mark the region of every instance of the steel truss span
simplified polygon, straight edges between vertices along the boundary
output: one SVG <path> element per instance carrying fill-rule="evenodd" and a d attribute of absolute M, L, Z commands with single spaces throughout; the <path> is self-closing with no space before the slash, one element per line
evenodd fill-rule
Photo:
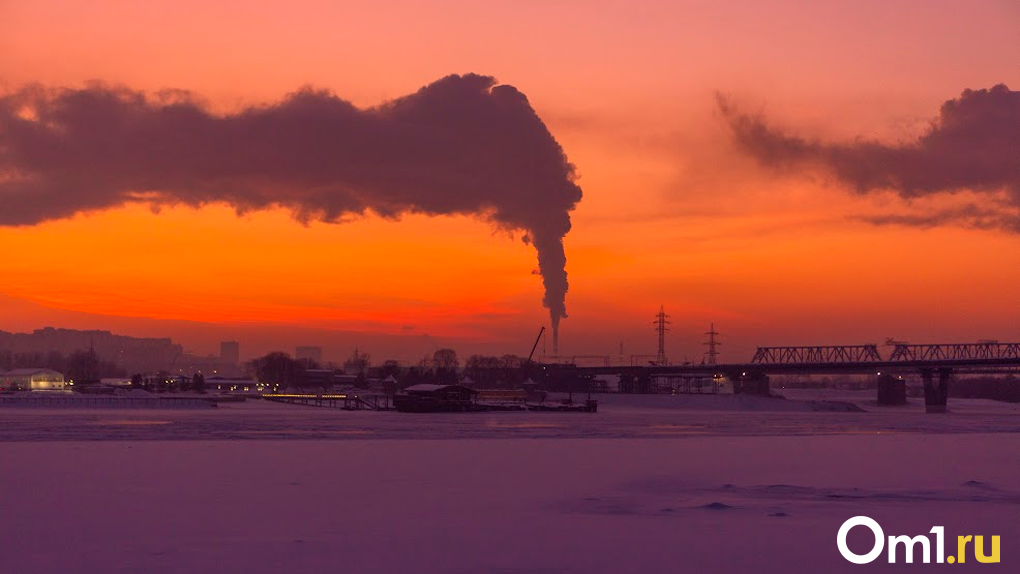
<path fill-rule="evenodd" d="M 900 372 L 948 369 L 958 372 L 983 372 L 990 369 L 1020 369 L 1020 343 L 1000 343 L 995 340 L 975 343 L 949 344 L 896 344 L 888 359 L 882 357 L 878 345 L 759 347 L 751 362 L 713 365 L 658 365 L 654 363 L 643 365 L 632 357 L 631 365 L 581 366 L 574 364 L 548 365 L 548 368 L 573 368 L 577 374 L 591 375 L 606 374 L 628 374 L 636 376 L 721 376 L 741 378 L 763 375 L 792 374 L 867 374 L 880 375 L 886 371 Z"/>
<path fill-rule="evenodd" d="M 890 362 L 901 361 L 943 361 L 1020 359 L 1020 343 L 993 343 L 943 344 L 922 344 L 918 345 L 900 344 L 896 345 L 889 359 Z"/>
<path fill-rule="evenodd" d="M 884 359 L 879 352 L 877 345 L 817 346 L 786 347 L 759 347 L 750 363 L 757 365 L 784 365 L 866 363 L 910 363 L 923 362 L 1020 360 L 1020 343 L 985 342 L 981 343 L 949 344 L 897 344 L 888 359 Z"/>
<path fill-rule="evenodd" d="M 846 346 L 814 346 L 792 347 L 758 347 L 751 364 L 768 365 L 813 364 L 858 363 L 883 362 L 882 358 L 878 351 L 877 345 L 850 345 Z"/>

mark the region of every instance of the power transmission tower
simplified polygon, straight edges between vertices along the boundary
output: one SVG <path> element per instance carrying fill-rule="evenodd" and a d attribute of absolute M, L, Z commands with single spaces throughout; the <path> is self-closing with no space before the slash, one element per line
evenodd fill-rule
<path fill-rule="evenodd" d="M 716 339 L 719 334 L 714 328 L 714 323 L 711 323 L 710 331 L 705 333 L 709 338 L 704 344 L 708 347 L 708 351 L 705 353 L 706 357 L 706 364 L 711 365 L 716 365 L 717 363 L 718 352 L 717 347 L 722 344 Z"/>
<path fill-rule="evenodd" d="M 664 307 L 660 305 L 660 310 L 656 317 L 655 324 L 658 335 L 658 349 L 656 357 L 656 365 L 663 366 L 667 365 L 667 359 L 665 351 L 665 333 L 669 330 L 667 326 L 672 323 L 667 319 L 671 316 L 664 313 Z"/>

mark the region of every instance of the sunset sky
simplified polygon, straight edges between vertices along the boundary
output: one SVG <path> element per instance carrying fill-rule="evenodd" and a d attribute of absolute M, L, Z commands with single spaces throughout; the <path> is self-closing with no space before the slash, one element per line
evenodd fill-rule
<path fill-rule="evenodd" d="M 828 142 L 910 143 L 930 129 L 944 102 L 1001 84 L 1020 90 L 1020 5 L 1014 0 L 982 0 L 965 4 L 933 1 L 631 2 L 614 1 L 232 2 L 0 0 L 0 96 L 32 84 L 79 89 L 93 82 L 151 93 L 166 89 L 187 90 L 216 115 L 274 104 L 304 86 L 329 91 L 363 109 L 408 95 L 450 74 L 480 73 L 521 90 L 576 168 L 582 194 L 565 241 L 569 286 L 560 337 L 562 355 L 614 355 L 655 354 L 653 316 L 663 304 L 673 321 L 666 348 L 671 360 L 700 360 L 710 322 L 723 334 L 722 361 L 746 361 L 756 345 L 880 343 L 890 337 L 917 343 L 1020 339 L 1020 225 L 1016 221 L 1020 187 L 925 193 L 908 200 L 894 190 L 857 191 L 842 178 L 799 162 L 769 167 L 737 145 L 717 98 L 791 136 Z M 297 222 L 285 208 L 237 214 L 229 204 L 154 206 L 141 202 L 24 225 L 0 226 L 0 330 L 25 331 L 49 325 L 173 338 L 195 353 L 214 353 L 220 340 L 240 340 L 244 357 L 301 345 L 321 345 L 327 358 L 341 358 L 356 344 L 377 358 L 415 359 L 445 345 L 467 353 L 527 353 L 540 326 L 549 324 L 534 246 L 476 216 L 406 215 L 398 221 L 373 215 L 341 223 Z M 934 216 L 968 207 L 1001 214 L 994 224 Z"/>

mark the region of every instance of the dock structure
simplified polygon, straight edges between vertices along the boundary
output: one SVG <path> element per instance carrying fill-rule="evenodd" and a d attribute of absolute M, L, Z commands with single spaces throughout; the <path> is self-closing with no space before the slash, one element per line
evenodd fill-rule
<path fill-rule="evenodd" d="M 322 394 L 266 394 L 261 397 L 265 400 L 281 403 L 298 405 L 341 409 L 351 411 L 359 410 L 386 411 L 396 410 L 390 395 L 358 395 L 342 393 L 324 393 Z"/>
<path fill-rule="evenodd" d="M 582 403 L 575 403 L 571 398 L 546 403 L 543 397 L 538 403 L 528 402 L 528 392 L 519 389 L 477 390 L 460 385 L 446 385 L 421 384 L 408 387 L 393 398 L 397 411 L 408 413 L 455 413 L 502 412 L 597 412 L 597 401 L 590 398 Z"/>
<path fill-rule="evenodd" d="M 477 402 L 479 391 L 466 386 L 458 385 L 417 384 L 406 388 L 394 397 L 394 401 L 397 411 L 404 412 L 424 413 L 429 412 L 469 412 L 481 410 Z"/>

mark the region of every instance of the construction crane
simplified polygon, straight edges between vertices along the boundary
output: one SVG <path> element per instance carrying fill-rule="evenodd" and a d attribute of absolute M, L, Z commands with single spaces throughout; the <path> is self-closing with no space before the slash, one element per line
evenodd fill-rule
<path fill-rule="evenodd" d="M 538 344 L 540 340 L 541 340 L 545 330 L 545 326 L 542 326 L 531 351 L 529 354 L 526 364 L 530 364 L 531 363 Z"/>

